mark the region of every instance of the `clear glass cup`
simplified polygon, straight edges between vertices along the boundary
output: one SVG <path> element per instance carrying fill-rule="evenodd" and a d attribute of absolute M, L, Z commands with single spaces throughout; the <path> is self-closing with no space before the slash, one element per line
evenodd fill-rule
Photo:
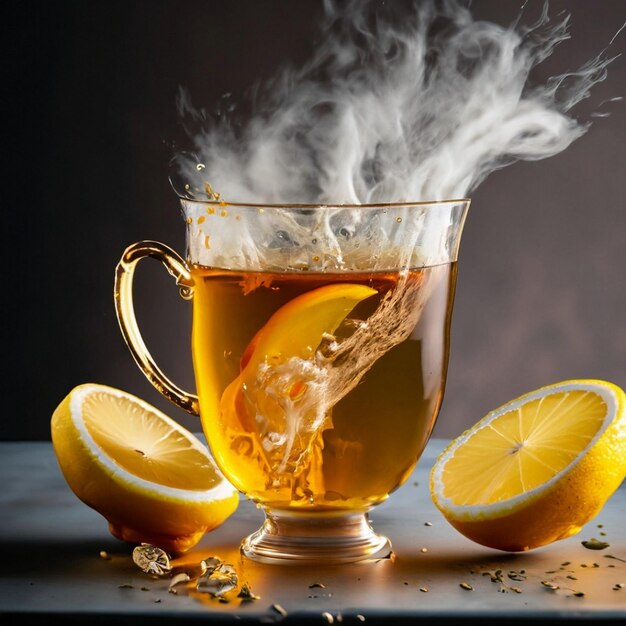
<path fill-rule="evenodd" d="M 164 396 L 190 413 L 199 415 L 211 452 L 227 479 L 266 512 L 262 528 L 243 540 L 241 550 L 247 557 L 267 562 L 312 562 L 341 563 L 388 555 L 391 541 L 372 530 L 367 511 L 384 500 L 407 479 L 420 457 L 433 428 L 443 397 L 449 352 L 449 337 L 459 243 L 470 200 L 368 205 L 257 205 L 180 199 L 188 230 L 186 260 L 161 242 L 143 241 L 126 248 L 116 270 L 115 303 L 122 334 L 141 370 Z M 158 368 L 143 341 L 134 316 L 132 289 L 135 265 L 146 256 L 158 259 L 175 278 L 183 297 L 192 301 L 193 317 L 191 344 L 197 395 L 180 389 Z"/>

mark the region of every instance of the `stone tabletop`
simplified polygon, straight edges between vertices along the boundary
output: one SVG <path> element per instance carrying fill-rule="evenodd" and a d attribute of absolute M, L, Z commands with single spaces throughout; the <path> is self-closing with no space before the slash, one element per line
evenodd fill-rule
<path fill-rule="evenodd" d="M 184 568 L 212 555 L 236 566 L 240 583 L 247 582 L 259 599 L 245 602 L 233 597 L 227 604 L 182 587 L 177 594 L 168 592 L 170 578 L 154 579 L 140 571 L 131 560 L 132 547 L 111 537 L 104 518 L 78 500 L 65 484 L 49 442 L 0 442 L 0 548 L 4 557 L 0 580 L 0 624 L 46 624 L 58 619 L 58 623 L 137 624 L 156 625 L 199 620 L 216 623 L 246 622 L 250 623 L 487 624 L 507 620 L 514 624 L 613 623 L 626 625 L 626 483 L 616 492 L 598 516 L 576 536 L 527 553 L 509 555 L 470 542 L 451 527 L 432 504 L 428 488 L 428 471 L 446 441 L 433 439 L 409 481 L 369 515 L 375 529 L 391 538 L 395 558 L 338 566 L 284 566 L 255 564 L 239 556 L 239 540 L 260 526 L 263 514 L 243 498 L 236 513 L 174 565 Z M 580 543 L 593 537 L 609 542 L 605 550 L 589 550 Z"/>

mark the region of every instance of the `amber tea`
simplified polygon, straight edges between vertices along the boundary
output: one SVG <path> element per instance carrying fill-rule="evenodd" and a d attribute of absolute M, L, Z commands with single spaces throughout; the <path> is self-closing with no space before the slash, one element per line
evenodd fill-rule
<path fill-rule="evenodd" d="M 253 499 L 274 508 L 333 509 L 363 510 L 382 500 L 403 482 L 415 465 L 432 430 L 443 394 L 448 352 L 448 333 L 455 282 L 455 264 L 446 264 L 400 273 L 241 273 L 193 266 L 191 272 L 194 286 L 192 347 L 201 419 L 215 458 L 234 484 Z M 389 336 L 410 321 L 383 355 L 371 355 L 366 373 L 341 368 L 347 357 L 338 362 L 323 355 L 330 345 L 338 346 L 352 338 L 351 350 L 366 350 L 370 336 L 357 336 L 379 309 L 395 299 L 403 306 L 387 307 L 383 328 L 371 330 Z M 357 304 L 335 330 L 321 337 L 310 330 L 313 321 L 306 316 L 324 316 L 323 308 L 337 306 L 333 299 L 315 305 L 328 285 L 334 285 L 337 297 L 354 285 L 364 285 L 373 292 Z M 269 354 L 256 355 L 256 370 L 241 377 L 262 334 L 273 333 Z M 336 392 L 328 381 L 335 376 L 342 386 Z M 288 305 L 293 310 L 270 326 Z M 393 314 L 406 316 L 404 321 L 388 318 Z"/>

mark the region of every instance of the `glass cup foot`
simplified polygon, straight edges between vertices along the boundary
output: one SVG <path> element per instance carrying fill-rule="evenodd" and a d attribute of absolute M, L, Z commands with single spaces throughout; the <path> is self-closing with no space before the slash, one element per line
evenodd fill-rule
<path fill-rule="evenodd" d="M 392 551 L 391 541 L 386 537 L 375 533 L 372 528 L 365 512 L 353 513 L 339 512 L 318 512 L 312 513 L 302 512 L 265 510 L 266 518 L 261 528 L 244 539 L 240 549 L 242 554 L 252 560 L 267 563 L 299 563 L 336 564 L 389 557 Z"/>

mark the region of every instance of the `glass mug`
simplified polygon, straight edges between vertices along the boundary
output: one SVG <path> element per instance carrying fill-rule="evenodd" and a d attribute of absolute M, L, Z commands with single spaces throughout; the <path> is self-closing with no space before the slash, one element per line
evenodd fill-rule
<path fill-rule="evenodd" d="M 246 557 L 266 562 L 312 562 L 341 563 L 390 554 L 390 540 L 374 532 L 367 511 L 385 499 L 410 476 L 431 434 L 443 397 L 449 350 L 449 335 L 459 243 L 470 200 L 368 205 L 255 205 L 180 199 L 187 226 L 187 260 L 162 243 L 143 240 L 126 248 L 116 270 L 115 297 L 117 315 L 124 338 L 141 370 L 164 396 L 188 412 L 199 416 L 213 457 L 230 482 L 265 511 L 263 527 L 242 541 L 241 550 Z M 197 395 L 179 389 L 156 365 L 143 341 L 134 315 L 132 289 L 135 265 L 146 256 L 159 260 L 175 278 L 183 298 L 193 301 L 191 348 Z"/>

